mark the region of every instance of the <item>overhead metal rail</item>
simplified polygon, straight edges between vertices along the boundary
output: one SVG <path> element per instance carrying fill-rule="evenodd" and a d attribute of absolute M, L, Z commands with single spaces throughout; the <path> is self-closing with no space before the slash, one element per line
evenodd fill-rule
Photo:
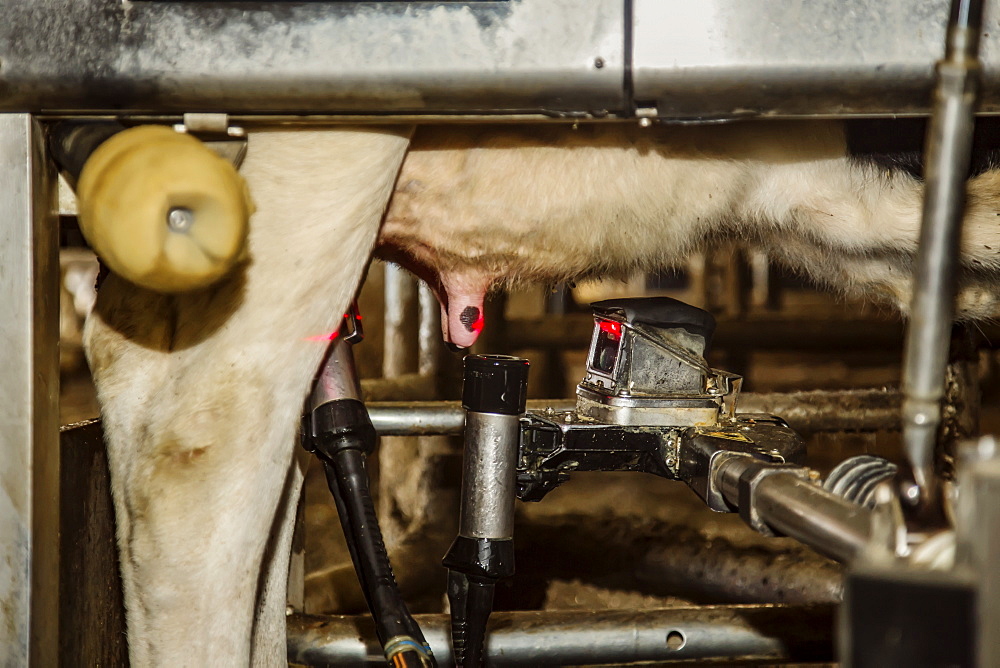
<path fill-rule="evenodd" d="M 0 111 L 69 115 L 222 112 L 233 114 L 422 117 L 432 116 L 538 120 L 547 117 L 578 119 L 656 117 L 672 120 L 712 120 L 759 116 L 772 117 L 928 114 L 935 67 L 947 22 L 949 1 L 816 0 L 789 4 L 776 13 L 769 0 L 551 0 L 340 2 L 117 0 L 5 0 L 0 6 Z M 982 32 L 983 90 L 980 112 L 1000 113 L 1000 58 L 997 2 L 987 2 Z"/>

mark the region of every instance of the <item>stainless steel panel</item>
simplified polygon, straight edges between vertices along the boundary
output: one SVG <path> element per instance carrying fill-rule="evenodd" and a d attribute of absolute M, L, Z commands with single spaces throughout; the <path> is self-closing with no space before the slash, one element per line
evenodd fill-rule
<path fill-rule="evenodd" d="M 59 525 L 58 362 L 58 230 L 55 215 L 55 172 L 45 159 L 40 128 L 31 116 L 24 114 L 0 114 L 0 343 L 0 546 L 0 666 L 55 666 L 58 643 Z"/>
<path fill-rule="evenodd" d="M 273 3 L 123 2 L 119 0 L 5 0 L 0 6 L 0 110 L 116 110 L 266 112 L 421 112 L 618 110 L 623 108 L 624 46 L 623 5 L 621 0 L 510 0 L 506 2 L 349 2 Z"/>
<path fill-rule="evenodd" d="M 635 99 L 657 106 L 659 116 L 679 118 L 725 118 L 752 115 L 781 115 L 873 113 L 926 113 L 930 107 L 934 63 L 943 56 L 949 0 L 788 0 L 778 3 L 768 0 L 633 0 L 634 39 L 633 62 Z M 995 1 L 987 2 L 984 19 L 981 55 L 985 64 L 982 111 L 1000 111 L 1000 51 L 995 44 L 1000 33 Z"/>

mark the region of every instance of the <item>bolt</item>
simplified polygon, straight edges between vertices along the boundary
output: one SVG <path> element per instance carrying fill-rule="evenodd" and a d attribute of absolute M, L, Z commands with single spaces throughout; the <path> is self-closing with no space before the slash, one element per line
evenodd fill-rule
<path fill-rule="evenodd" d="M 605 60 L 601 57 L 597 57 L 594 61 L 594 67 L 597 69 L 602 69 L 605 65 Z"/>
<path fill-rule="evenodd" d="M 173 207 L 168 212 L 167 219 L 168 227 L 175 232 L 185 232 L 189 231 L 194 222 L 194 213 L 189 209 L 182 207 Z"/>

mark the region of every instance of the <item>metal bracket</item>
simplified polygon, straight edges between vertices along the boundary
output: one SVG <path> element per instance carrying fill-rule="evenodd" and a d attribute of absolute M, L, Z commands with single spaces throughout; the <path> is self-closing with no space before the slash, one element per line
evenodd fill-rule
<path fill-rule="evenodd" d="M 362 319 L 357 300 L 354 300 L 351 305 L 347 313 L 344 314 L 345 321 L 344 325 L 345 333 L 343 339 L 348 343 L 353 344 L 360 343 L 364 337 L 364 333 L 362 323 Z"/>
<path fill-rule="evenodd" d="M 246 155 L 247 145 L 246 132 L 244 128 L 230 125 L 228 113 L 184 113 L 182 122 L 173 126 L 176 131 L 198 136 L 204 144 L 220 156 L 233 164 L 237 169 L 241 167 Z"/>

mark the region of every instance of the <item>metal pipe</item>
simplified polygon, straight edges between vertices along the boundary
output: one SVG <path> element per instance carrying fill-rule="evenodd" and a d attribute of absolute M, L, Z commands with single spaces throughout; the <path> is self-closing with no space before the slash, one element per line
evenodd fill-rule
<path fill-rule="evenodd" d="M 757 491 L 757 511 L 765 522 L 781 533 L 794 538 L 825 555 L 842 562 L 849 562 L 868 545 L 871 535 L 872 515 L 871 511 L 832 494 L 815 485 L 789 474 L 776 474 L 761 481 Z"/>
<path fill-rule="evenodd" d="M 396 378 L 415 371 L 417 363 L 414 339 L 417 332 L 417 298 L 416 279 L 402 267 L 393 263 L 385 263 L 384 268 L 384 291 L 385 311 L 384 316 L 383 377 L 388 378 Z"/>
<path fill-rule="evenodd" d="M 377 432 L 381 435 L 461 435 L 464 431 L 466 411 L 462 407 L 461 403 L 456 401 L 371 401 L 366 403 Z M 540 413 L 550 407 L 555 411 L 567 411 L 575 409 L 575 401 L 566 399 L 557 400 L 531 400 L 527 402 L 527 410 Z"/>
<path fill-rule="evenodd" d="M 313 409 L 329 402 L 345 399 L 361 400 L 361 393 L 357 378 L 351 344 L 341 336 L 329 345 L 327 355 L 322 365 L 310 395 L 309 406 Z"/>
<path fill-rule="evenodd" d="M 916 488 L 904 491 L 904 501 L 927 506 L 937 497 L 934 487 L 934 452 L 945 389 L 945 370 L 954 311 L 962 217 L 974 125 L 974 110 L 978 94 L 980 69 L 978 53 L 982 8 L 981 0 L 954 0 L 948 28 L 945 57 L 938 63 L 933 112 L 927 138 L 924 207 L 915 270 L 910 324 L 906 339 L 903 375 L 903 440 Z"/>
<path fill-rule="evenodd" d="M 746 413 L 761 412 L 779 416 L 797 431 L 804 433 L 858 431 L 894 431 L 900 428 L 900 411 L 901 395 L 897 390 L 871 389 L 859 390 L 809 391 L 802 392 L 740 393 L 737 403 L 737 411 Z"/>
<path fill-rule="evenodd" d="M 778 415 L 800 432 L 811 433 L 821 432 L 898 430 L 900 426 L 899 410 L 900 394 L 892 390 L 848 390 L 844 391 L 819 391 L 784 393 L 741 393 L 738 404 L 739 412 L 758 412 Z M 376 430 L 383 435 L 460 435 L 464 427 L 465 413 L 458 402 L 438 401 L 368 401 L 367 405 Z M 527 409 L 538 414 L 549 408 L 557 412 L 575 410 L 575 400 L 565 399 L 528 400 Z M 363 384 L 368 397 L 370 386 L 366 380 Z"/>
<path fill-rule="evenodd" d="M 519 430 L 519 415 L 508 415 L 470 411 L 467 421 L 459 534 L 472 538 L 507 539 L 512 538 L 514 526 L 515 484 Z"/>
<path fill-rule="evenodd" d="M 833 606 L 765 606 L 708 606 L 654 610 L 496 612 L 492 615 L 487 643 L 487 666 L 587 665 L 677 661 L 714 660 L 728 664 L 776 660 L 829 661 L 833 658 L 832 642 Z M 321 617 L 294 615 L 288 619 L 288 661 L 305 666 L 365 666 L 384 665 L 369 620 L 360 616 Z M 419 615 L 415 616 L 441 665 L 451 665 L 452 657 L 448 642 L 449 622 L 447 615 Z"/>
<path fill-rule="evenodd" d="M 442 346 L 441 327 L 441 309 L 437 299 L 430 287 L 423 281 L 418 281 L 418 288 L 419 330 L 418 335 L 418 372 L 421 376 L 432 377 L 437 376 Z"/>
<path fill-rule="evenodd" d="M 777 472 L 761 477 L 754 483 L 749 499 L 754 511 L 764 523 L 775 531 L 796 539 L 825 555 L 842 562 L 849 562 L 868 545 L 871 534 L 872 514 L 870 510 L 852 503 L 792 474 Z M 740 488 L 745 482 L 749 467 L 760 466 L 759 462 L 749 457 L 735 457 L 721 465 L 716 478 L 722 493 L 728 502 L 738 507 L 742 502 Z"/>

